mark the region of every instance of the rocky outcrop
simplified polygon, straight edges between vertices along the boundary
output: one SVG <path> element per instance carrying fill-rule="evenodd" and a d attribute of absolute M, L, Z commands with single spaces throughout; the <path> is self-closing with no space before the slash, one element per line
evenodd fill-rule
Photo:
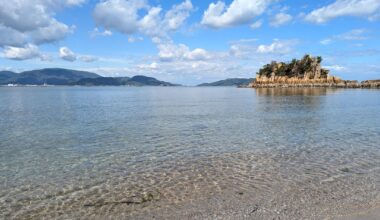
<path fill-rule="evenodd" d="M 357 81 L 342 80 L 341 78 L 329 75 L 329 70 L 323 69 L 321 66 L 322 57 L 313 57 L 309 55 L 306 55 L 300 60 L 293 59 L 290 63 L 277 62 L 273 61 L 272 63 L 266 65 L 262 68 L 259 71 L 256 75 L 256 79 L 249 84 L 248 87 L 261 88 L 286 87 L 327 87 L 350 88 L 362 88 L 360 87 L 377 88 L 380 84 L 380 80 L 365 81 L 361 83 Z"/>
<path fill-rule="evenodd" d="M 361 84 L 361 87 L 366 88 L 380 88 L 380 80 L 367 80 L 365 82 L 364 80 Z"/>

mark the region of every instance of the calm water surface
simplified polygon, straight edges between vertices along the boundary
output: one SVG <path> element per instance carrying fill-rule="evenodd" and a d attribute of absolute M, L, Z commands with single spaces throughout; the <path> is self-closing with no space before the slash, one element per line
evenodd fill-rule
<path fill-rule="evenodd" d="M 370 207 L 380 204 L 380 90 L 320 89 L 263 89 L 160 87 L 20 87 L 14 88 L 0 87 L 0 219 L 81 218 L 103 217 L 138 218 L 175 218 L 179 216 L 187 218 L 211 218 L 229 209 L 240 211 L 227 213 L 223 216 L 246 217 L 251 214 L 264 219 L 275 216 L 315 218 L 326 217 L 328 213 L 340 214 L 358 207 Z"/>

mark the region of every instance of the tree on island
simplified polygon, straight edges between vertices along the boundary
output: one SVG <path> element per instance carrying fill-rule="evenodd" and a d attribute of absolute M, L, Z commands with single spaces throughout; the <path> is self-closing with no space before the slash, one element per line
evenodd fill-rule
<path fill-rule="evenodd" d="M 273 61 L 269 64 L 264 65 L 258 72 L 257 75 L 260 77 L 267 77 L 269 78 L 275 76 L 298 77 L 296 78 L 312 79 L 327 78 L 329 71 L 325 69 L 321 68 L 322 56 L 313 57 L 307 54 L 303 56 L 302 60 L 293 59 L 289 63 Z"/>

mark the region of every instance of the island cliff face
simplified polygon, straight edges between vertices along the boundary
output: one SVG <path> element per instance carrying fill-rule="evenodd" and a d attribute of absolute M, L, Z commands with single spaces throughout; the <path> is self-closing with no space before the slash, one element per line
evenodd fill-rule
<path fill-rule="evenodd" d="M 360 83 L 357 81 L 343 80 L 338 77 L 329 75 L 329 70 L 321 68 L 322 57 L 313 57 L 309 55 L 306 55 L 300 60 L 293 59 L 290 63 L 278 62 L 273 61 L 272 63 L 266 65 L 262 68 L 259 71 L 256 75 L 256 79 L 250 83 L 248 87 L 260 88 L 281 87 L 337 87 L 350 88 L 373 87 L 380 87 L 380 80 L 371 80 Z"/>

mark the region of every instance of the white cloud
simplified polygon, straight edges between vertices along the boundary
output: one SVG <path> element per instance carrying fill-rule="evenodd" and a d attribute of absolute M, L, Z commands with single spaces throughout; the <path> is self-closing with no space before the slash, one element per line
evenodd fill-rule
<path fill-rule="evenodd" d="M 340 72 L 347 70 L 347 68 L 343 66 L 337 65 L 331 65 L 329 66 L 324 66 L 324 68 L 337 71 Z"/>
<path fill-rule="evenodd" d="M 367 32 L 365 29 L 354 29 L 350 31 L 342 34 L 341 35 L 337 35 L 335 38 L 342 40 L 364 40 L 368 39 L 368 37 L 363 35 Z"/>
<path fill-rule="evenodd" d="M 327 45 L 333 42 L 332 41 L 331 39 L 323 39 L 325 40 L 321 40 L 320 43 L 323 45 Z"/>
<path fill-rule="evenodd" d="M 142 41 L 145 39 L 142 37 L 135 37 L 132 36 L 128 37 L 128 42 L 130 43 L 139 42 L 137 41 Z"/>
<path fill-rule="evenodd" d="M 262 26 L 263 22 L 262 20 L 259 20 L 255 22 L 250 25 L 250 28 L 255 29 L 260 28 Z"/>
<path fill-rule="evenodd" d="M 128 40 L 130 43 L 143 40 L 142 35 L 150 37 L 158 49 L 158 58 L 162 61 L 170 61 L 180 59 L 206 59 L 206 52 L 198 50 L 192 51 L 185 45 L 181 44 L 174 44 L 170 39 L 170 33 L 180 28 L 189 16 L 193 8 L 191 0 L 185 0 L 181 3 L 172 6 L 169 10 L 165 11 L 159 6 L 151 6 L 147 1 L 135 0 L 106 0 L 96 4 L 94 12 L 94 18 L 97 25 L 102 27 L 107 30 L 117 31 L 129 35 Z M 134 37 L 135 33 L 139 37 Z"/>
<path fill-rule="evenodd" d="M 134 64 L 124 67 L 104 67 L 85 69 L 84 70 L 95 72 L 104 76 L 123 76 L 144 75 L 154 77 L 161 80 L 188 85 L 195 85 L 203 82 L 220 80 L 224 78 L 239 77 L 254 77 L 254 72 L 256 71 L 256 67 L 252 66 L 246 66 L 238 64 L 233 60 L 229 59 L 220 59 L 216 60 L 210 59 L 212 60 L 202 61 L 195 60 L 191 61 L 183 60 L 176 60 L 172 62 L 153 62 L 150 64 Z"/>
<path fill-rule="evenodd" d="M 27 39 L 27 36 L 24 34 L 11 28 L 4 26 L 0 24 L 0 47 L 4 45 L 13 46 L 20 46 L 24 45 Z"/>
<path fill-rule="evenodd" d="M 59 50 L 59 54 L 60 58 L 62 58 L 64 60 L 71 62 L 75 61 L 77 58 L 76 54 L 67 47 L 61 47 Z"/>
<path fill-rule="evenodd" d="M 293 46 L 298 42 L 295 40 L 275 40 L 270 44 L 277 44 L 274 48 L 267 51 L 257 51 L 259 46 L 256 39 L 243 39 L 231 42 L 231 46 L 230 51 L 210 51 L 200 48 L 191 49 L 187 46 L 183 44 L 176 44 L 170 41 L 164 41 L 157 39 L 156 43 L 158 48 L 158 53 L 157 57 L 148 56 L 138 57 L 132 57 L 120 62 L 118 60 L 118 66 L 125 65 L 124 67 L 101 67 L 90 69 L 86 69 L 106 76 L 122 76 L 145 75 L 154 77 L 159 79 L 176 83 L 187 84 L 197 84 L 203 82 L 220 80 L 224 78 L 239 77 L 254 77 L 256 71 L 264 65 L 268 63 L 272 60 L 277 60 L 286 61 L 297 56 Z"/>
<path fill-rule="evenodd" d="M 158 56 L 161 61 L 165 61 L 184 60 L 204 60 L 209 59 L 211 58 L 211 54 L 205 50 L 201 48 L 197 48 L 193 50 L 190 50 L 186 45 L 182 44 L 177 44 L 179 45 L 169 42 L 165 43 L 159 43 L 157 46 L 159 50 Z"/>
<path fill-rule="evenodd" d="M 340 40 L 350 41 L 357 40 L 365 40 L 369 38 L 363 34 L 367 34 L 367 30 L 365 29 L 354 29 L 339 35 L 335 35 L 331 37 L 320 41 L 321 44 L 326 45 L 330 44 L 335 41 Z"/>
<path fill-rule="evenodd" d="M 43 1 L 16 0 L 18 1 L 3 1 L 0 5 L 0 20 L 3 25 L 13 29 L 21 32 L 30 31 L 34 30 L 38 28 L 48 26 L 51 20 L 51 16 L 48 5 Z"/>
<path fill-rule="evenodd" d="M 152 63 L 148 65 L 144 64 L 137 65 L 138 68 L 143 69 L 153 70 L 158 68 L 158 66 L 159 66 L 157 62 L 152 62 Z"/>
<path fill-rule="evenodd" d="M 95 29 L 90 33 L 91 35 L 91 37 L 102 36 L 112 36 L 113 33 L 111 31 L 107 30 L 101 31 L 97 28 L 93 28 Z"/>
<path fill-rule="evenodd" d="M 94 62 L 102 58 L 90 55 L 82 54 L 77 54 L 73 52 L 70 48 L 66 47 L 61 47 L 59 50 L 59 57 L 64 60 L 66 61 L 73 62 L 77 60 L 88 63 Z"/>
<path fill-rule="evenodd" d="M 98 58 L 93 56 L 87 55 L 82 55 L 78 57 L 80 58 L 79 59 L 83 62 L 93 62 L 98 60 Z"/>
<path fill-rule="evenodd" d="M 380 11 L 372 15 L 367 19 L 370 19 L 368 20 L 372 22 L 379 21 L 380 20 Z"/>
<path fill-rule="evenodd" d="M 148 35 L 151 36 L 160 36 L 164 34 L 163 29 L 161 29 L 160 24 L 160 14 L 162 10 L 162 8 L 158 7 L 152 7 L 144 17 L 138 22 L 138 26 L 143 33 Z"/>
<path fill-rule="evenodd" d="M 210 54 L 204 49 L 200 48 L 197 48 L 184 54 L 184 56 L 186 59 L 193 60 L 205 60 L 210 58 Z"/>
<path fill-rule="evenodd" d="M 243 44 L 232 44 L 230 47 L 229 51 L 229 55 L 233 56 L 234 57 L 238 57 L 242 58 L 248 55 L 254 51 L 252 46 L 247 45 Z"/>
<path fill-rule="evenodd" d="M 305 16 L 305 20 L 310 22 L 317 23 L 325 23 L 330 20 L 339 17 L 343 16 L 347 16 L 366 17 L 375 15 L 376 12 L 379 12 L 380 6 L 380 0 L 337 0 L 331 4 L 314 10 Z"/>
<path fill-rule="evenodd" d="M 250 0 L 233 0 L 231 4 L 228 7 L 224 2 L 220 1 L 216 3 L 211 3 L 206 11 L 204 12 L 201 24 L 214 28 L 220 28 L 233 26 L 237 25 L 250 23 L 254 17 L 261 15 L 272 1 L 270 0 L 258 0 L 254 1 Z"/>
<path fill-rule="evenodd" d="M 163 9 L 159 6 L 155 7 L 150 6 L 147 1 L 137 0 L 106 0 L 96 4 L 94 12 L 94 19 L 97 25 L 103 27 L 108 30 L 114 30 L 126 34 L 133 34 L 138 32 L 153 37 L 166 37 L 167 32 L 177 30 L 185 21 L 188 18 L 193 7 L 191 1 L 187 0 L 177 5 L 172 6 L 172 8 L 165 13 L 163 13 Z"/>
<path fill-rule="evenodd" d="M 146 1 L 134 0 L 109 0 L 100 2 L 96 5 L 93 13 L 94 19 L 97 25 L 103 27 L 108 30 L 116 30 L 123 33 L 128 34 L 135 33 L 138 29 L 138 23 L 137 25 L 138 17 L 138 12 L 139 10 L 148 8 Z"/>
<path fill-rule="evenodd" d="M 158 55 L 161 61 L 171 61 L 175 59 L 179 59 L 182 58 L 185 53 L 189 50 L 187 46 L 183 44 L 176 45 L 172 43 L 166 43 L 164 44 L 158 44 L 157 46 L 159 50 L 159 51 Z"/>
<path fill-rule="evenodd" d="M 252 66 L 252 63 L 260 64 L 260 66 L 273 60 L 282 60 L 287 57 L 289 59 L 294 58 L 295 54 L 295 47 L 298 43 L 298 40 L 294 39 L 284 40 L 274 39 L 272 43 L 268 44 L 258 44 L 256 38 L 248 41 L 243 39 L 242 40 L 236 41 L 231 43 L 228 54 L 231 59 L 235 58 L 242 62 L 246 62 L 249 60 L 253 60 L 248 64 Z"/>
<path fill-rule="evenodd" d="M 190 0 L 187 0 L 178 5 L 174 5 L 171 10 L 170 10 L 165 14 L 164 21 L 164 26 L 168 27 L 169 30 L 175 30 L 179 28 L 190 15 L 190 11 L 194 8 Z"/>
<path fill-rule="evenodd" d="M 292 19 L 293 17 L 291 15 L 284 13 L 281 13 L 283 12 L 277 14 L 271 19 L 270 24 L 271 26 L 278 27 L 285 24 L 289 23 Z"/>
<path fill-rule="evenodd" d="M 85 0 L 66 0 L 67 5 L 74 6 L 80 5 L 84 3 L 85 2 L 87 1 Z"/>
<path fill-rule="evenodd" d="M 41 0 L 14 0 L 10 1 L 2 1 L 0 5 L 0 47 L 13 46 L 29 48 L 29 44 L 40 44 L 54 42 L 64 38 L 73 31 L 73 28 L 69 27 L 65 24 L 56 20 L 55 17 L 56 12 L 66 7 L 76 6 L 81 4 L 86 0 L 67 0 L 63 1 Z"/>
<path fill-rule="evenodd" d="M 24 60 L 28 59 L 39 58 L 44 59 L 44 56 L 40 53 L 38 48 L 36 45 L 28 44 L 24 47 L 13 47 L 9 46 L 5 47 L 5 48 L 2 55 L 4 58 L 16 60 Z"/>
<path fill-rule="evenodd" d="M 281 40 L 275 39 L 272 44 L 266 45 L 263 44 L 258 46 L 256 50 L 257 53 L 264 53 L 262 54 L 269 53 L 284 54 L 288 53 L 292 51 L 293 47 L 296 43 L 296 41 L 290 40 Z"/>
<path fill-rule="evenodd" d="M 58 22 L 54 19 L 53 18 L 52 23 L 45 27 L 41 27 L 34 31 L 30 34 L 33 39 L 34 43 L 38 44 L 55 42 L 64 38 L 69 34 L 73 32 L 74 27 L 69 27 L 65 24 Z"/>

